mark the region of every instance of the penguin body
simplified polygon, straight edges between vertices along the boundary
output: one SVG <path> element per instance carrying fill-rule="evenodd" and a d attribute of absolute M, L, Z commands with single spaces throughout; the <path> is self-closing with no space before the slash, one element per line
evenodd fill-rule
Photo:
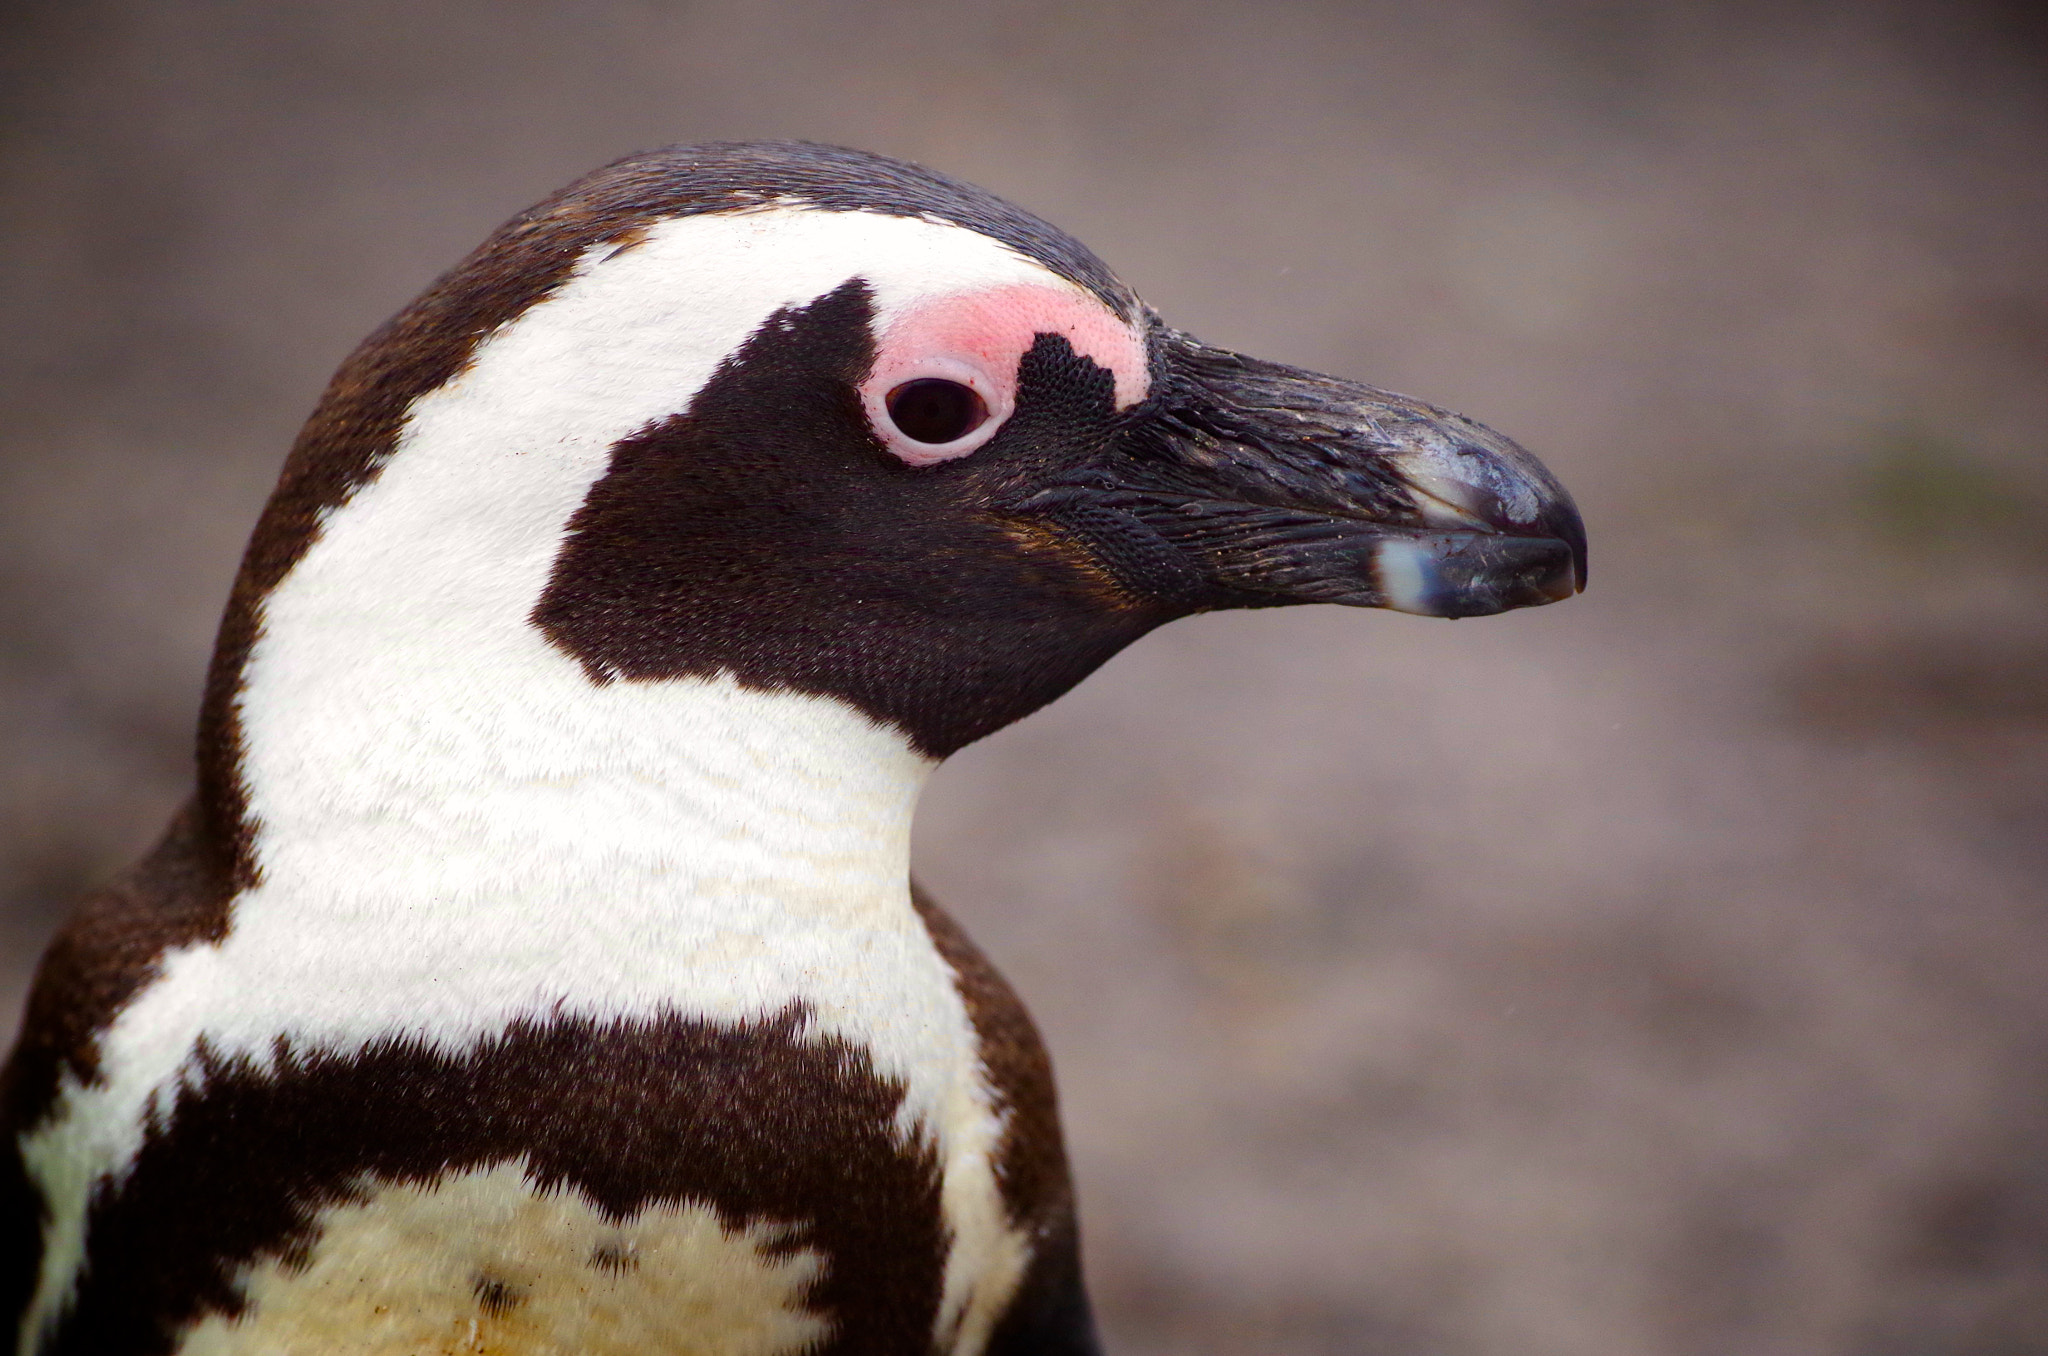
<path fill-rule="evenodd" d="M 911 812 L 936 761 L 1052 699 L 1151 626 L 1206 608 L 1333 600 L 1460 616 L 1561 598 L 1583 582 L 1583 535 L 1567 497 L 1530 457 L 1477 425 L 1413 401 L 1205 348 L 1164 326 L 1076 241 L 977 189 L 861 152 L 774 143 L 675 148 L 619 161 L 512 221 L 345 363 L 292 453 L 230 599 L 201 717 L 199 792 L 149 858 L 86 905 L 45 958 L 0 1099 L 0 1309 L 23 1356 L 254 1353 L 1046 1353 L 1095 1351 L 1049 1065 L 1021 1003 L 907 874 Z"/>

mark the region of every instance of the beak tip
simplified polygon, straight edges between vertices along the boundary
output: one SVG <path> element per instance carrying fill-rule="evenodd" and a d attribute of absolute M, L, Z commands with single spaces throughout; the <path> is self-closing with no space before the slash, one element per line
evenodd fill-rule
<path fill-rule="evenodd" d="M 1577 544 L 1560 537 L 1512 537 L 1474 531 L 1388 536 L 1377 543 L 1373 565 L 1382 605 L 1405 613 L 1454 619 L 1486 615 L 1566 600 L 1581 589 L 1583 552 Z"/>
<path fill-rule="evenodd" d="M 1584 593 L 1588 579 L 1588 552 L 1585 528 L 1576 507 L 1567 500 L 1562 507 L 1566 510 L 1561 516 L 1559 538 L 1569 546 L 1572 556 L 1572 593 Z"/>
<path fill-rule="evenodd" d="M 1455 553 L 1467 570 L 1477 570 L 1482 556 L 1492 568 L 1506 569 L 1508 577 L 1492 580 L 1474 575 L 1453 592 L 1494 594 L 1502 601 L 1492 611 L 1561 600 L 1584 590 L 1587 580 L 1587 535 L 1582 517 L 1571 496 L 1539 460 L 1512 441 L 1464 419 L 1456 439 L 1422 437 L 1398 460 L 1399 474 L 1414 495 L 1424 521 L 1438 533 L 1475 536 L 1520 544 L 1509 548 L 1482 549 L 1474 545 L 1460 546 Z"/>

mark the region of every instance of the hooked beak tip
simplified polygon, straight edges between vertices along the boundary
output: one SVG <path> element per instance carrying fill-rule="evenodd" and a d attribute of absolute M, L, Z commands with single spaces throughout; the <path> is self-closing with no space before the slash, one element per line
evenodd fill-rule
<path fill-rule="evenodd" d="M 1567 545 L 1571 553 L 1573 592 L 1584 592 L 1588 574 L 1587 534 L 1583 518 L 1572 497 L 1554 477 L 1531 458 L 1540 473 L 1545 489 L 1542 510 L 1538 516 L 1535 534 L 1554 537 Z"/>
<path fill-rule="evenodd" d="M 1588 560 L 1587 539 L 1583 521 L 1575 505 L 1566 497 L 1553 506 L 1551 526 L 1555 529 L 1557 538 L 1570 548 L 1572 565 L 1570 593 L 1562 594 L 1559 599 L 1585 591 L 1588 577 Z"/>
<path fill-rule="evenodd" d="M 1490 448 L 1463 440 L 1448 457 L 1434 439 L 1422 439 L 1401 468 L 1427 524 L 1422 531 L 1387 536 L 1374 557 L 1374 571 L 1386 606 L 1397 611 L 1448 618 L 1485 615 L 1565 600 L 1586 587 L 1587 543 L 1583 520 L 1570 496 L 1541 463 L 1510 441 L 1489 437 Z"/>

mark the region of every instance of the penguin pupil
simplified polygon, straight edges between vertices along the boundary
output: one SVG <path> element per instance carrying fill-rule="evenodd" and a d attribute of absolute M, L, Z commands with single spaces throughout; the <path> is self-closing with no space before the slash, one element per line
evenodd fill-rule
<path fill-rule="evenodd" d="M 923 378 L 904 383 L 891 391 L 887 398 L 887 409 L 898 430 L 911 440 L 927 444 L 943 444 L 957 440 L 980 426 L 988 416 L 987 407 L 978 393 L 964 384 L 937 378 Z"/>

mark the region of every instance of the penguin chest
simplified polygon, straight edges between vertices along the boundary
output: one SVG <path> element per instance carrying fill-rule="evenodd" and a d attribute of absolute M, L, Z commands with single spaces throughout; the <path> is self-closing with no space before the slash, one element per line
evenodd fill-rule
<path fill-rule="evenodd" d="M 52 1206 L 35 1325 L 57 1318 L 60 1351 L 152 1349 L 143 1329 L 179 1332 L 179 1353 L 689 1352 L 979 1351 L 1030 1262 L 1030 1230 L 1014 1223 L 996 1176 L 1007 1121 L 953 973 L 907 902 L 860 924 L 749 935 L 732 920 L 656 948 L 610 944 L 541 968 L 472 940 L 465 967 L 418 964 L 434 938 L 351 939 L 351 945 L 271 945 L 256 908 L 224 942 L 173 957 L 107 1037 L 112 1078 L 68 1093 L 65 1112 L 29 1145 L 28 1162 Z M 84 1151 L 96 1161 L 88 1179 L 67 1165 Z"/>
<path fill-rule="evenodd" d="M 917 1095 L 859 1043 L 819 1030 L 799 1004 L 736 1024 L 682 1016 L 524 1021 L 456 1053 L 393 1038 L 348 1053 L 282 1051 L 268 1067 L 205 1056 L 115 1196 L 93 1214 L 95 1240 L 153 1241 L 176 1259 L 178 1289 L 202 1294 L 225 1273 L 221 1300 L 183 1329 L 181 1356 L 272 1353 L 733 1353 L 973 1350 L 1024 1269 L 1028 1246 L 1010 1227 L 985 1147 L 969 1125 L 920 1114 Z M 970 1066 L 961 1066 L 966 1104 L 981 1101 Z M 87 1270 L 87 1292 L 119 1276 Z M 184 1213 L 211 1195 L 204 1219 Z"/>
<path fill-rule="evenodd" d="M 480 1353 L 616 1356 L 713 1352 L 765 1356 L 813 1350 L 829 1337 L 833 1324 L 807 1301 L 829 1264 L 821 1252 L 798 1241 L 801 1229 L 776 1223 L 737 1224 L 702 1202 L 652 1203 L 628 1216 L 614 1217 L 574 1187 L 537 1188 L 522 1164 L 508 1162 L 444 1174 L 428 1183 L 362 1183 L 359 1197 L 324 1209 L 302 1254 L 249 1267 L 242 1278 L 243 1310 L 236 1316 L 210 1315 L 191 1330 L 179 1349 L 188 1356 L 320 1356 L 341 1351 L 369 1356 Z"/>

